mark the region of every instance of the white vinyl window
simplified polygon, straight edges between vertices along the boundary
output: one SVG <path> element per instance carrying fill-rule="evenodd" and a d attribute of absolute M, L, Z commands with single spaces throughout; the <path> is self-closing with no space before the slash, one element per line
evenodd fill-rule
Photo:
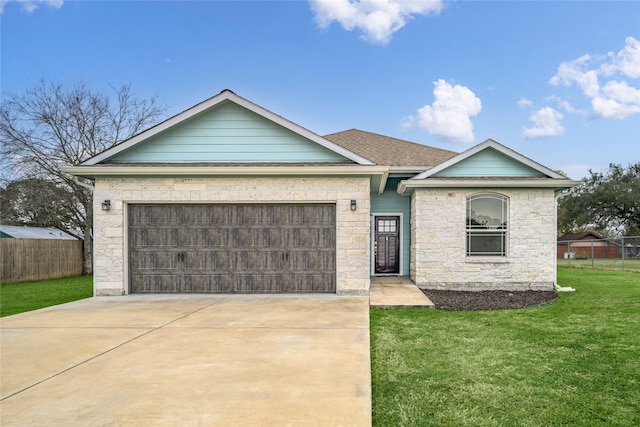
<path fill-rule="evenodd" d="M 477 194 L 467 198 L 466 233 L 466 255 L 470 257 L 481 256 L 507 257 L 508 209 L 508 198 L 504 195 L 485 193 L 487 194 Z"/>

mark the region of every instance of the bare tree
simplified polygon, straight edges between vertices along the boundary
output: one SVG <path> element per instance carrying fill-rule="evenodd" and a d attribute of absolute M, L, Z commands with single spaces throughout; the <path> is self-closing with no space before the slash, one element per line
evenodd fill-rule
<path fill-rule="evenodd" d="M 4 172 L 9 174 L 10 179 L 41 179 L 53 182 L 57 186 L 67 189 L 72 195 L 69 208 L 78 219 L 78 225 L 84 234 L 84 274 L 92 274 L 92 193 L 88 181 L 74 178 L 61 171 L 63 167 L 77 165 L 141 131 L 158 120 L 165 109 L 158 104 L 157 98 L 139 99 L 132 94 L 130 84 L 117 88 L 112 87 L 112 94 L 103 94 L 92 91 L 84 81 L 67 88 L 61 84 L 42 82 L 21 94 L 4 94 L 0 108 L 0 152 Z"/>

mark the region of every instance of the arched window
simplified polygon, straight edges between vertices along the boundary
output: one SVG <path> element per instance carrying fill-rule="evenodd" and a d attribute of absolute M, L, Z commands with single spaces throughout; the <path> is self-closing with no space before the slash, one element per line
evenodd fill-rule
<path fill-rule="evenodd" d="M 466 255 L 471 257 L 476 256 L 498 256 L 503 257 L 507 256 L 508 210 L 508 197 L 497 194 L 485 193 L 467 197 L 466 240 Z"/>

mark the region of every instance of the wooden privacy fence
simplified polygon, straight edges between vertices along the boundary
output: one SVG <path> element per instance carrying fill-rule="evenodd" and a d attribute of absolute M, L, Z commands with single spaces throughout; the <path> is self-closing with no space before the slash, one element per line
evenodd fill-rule
<path fill-rule="evenodd" d="M 66 277 L 78 276 L 82 274 L 82 241 L 78 240 L 19 239 L 3 238 L 0 241 L 0 256 L 1 260 L 0 271 L 0 283 L 11 283 L 42 280 Z"/>

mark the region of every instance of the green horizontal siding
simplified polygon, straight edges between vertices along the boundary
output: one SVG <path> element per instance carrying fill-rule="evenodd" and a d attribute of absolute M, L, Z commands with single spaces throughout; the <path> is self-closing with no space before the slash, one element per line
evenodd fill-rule
<path fill-rule="evenodd" d="M 406 196 L 402 196 L 397 193 L 397 187 L 401 179 L 399 178 L 389 178 L 385 187 L 385 191 L 381 195 L 371 194 L 371 214 L 374 215 L 384 213 L 396 214 L 397 213 L 402 213 L 402 239 L 401 243 L 402 261 L 402 274 L 406 276 L 410 275 L 410 208 L 411 198 Z"/>
<path fill-rule="evenodd" d="M 227 102 L 219 105 L 117 155 L 111 158 L 108 162 L 121 163 L 166 162 L 174 163 L 203 162 L 242 163 L 249 162 L 350 162 L 346 158 L 307 139 L 257 114 L 231 102 Z"/>
<path fill-rule="evenodd" d="M 499 177 L 544 177 L 542 173 L 492 148 L 487 148 L 435 174 L 434 177 L 482 177 L 486 176 Z"/>

